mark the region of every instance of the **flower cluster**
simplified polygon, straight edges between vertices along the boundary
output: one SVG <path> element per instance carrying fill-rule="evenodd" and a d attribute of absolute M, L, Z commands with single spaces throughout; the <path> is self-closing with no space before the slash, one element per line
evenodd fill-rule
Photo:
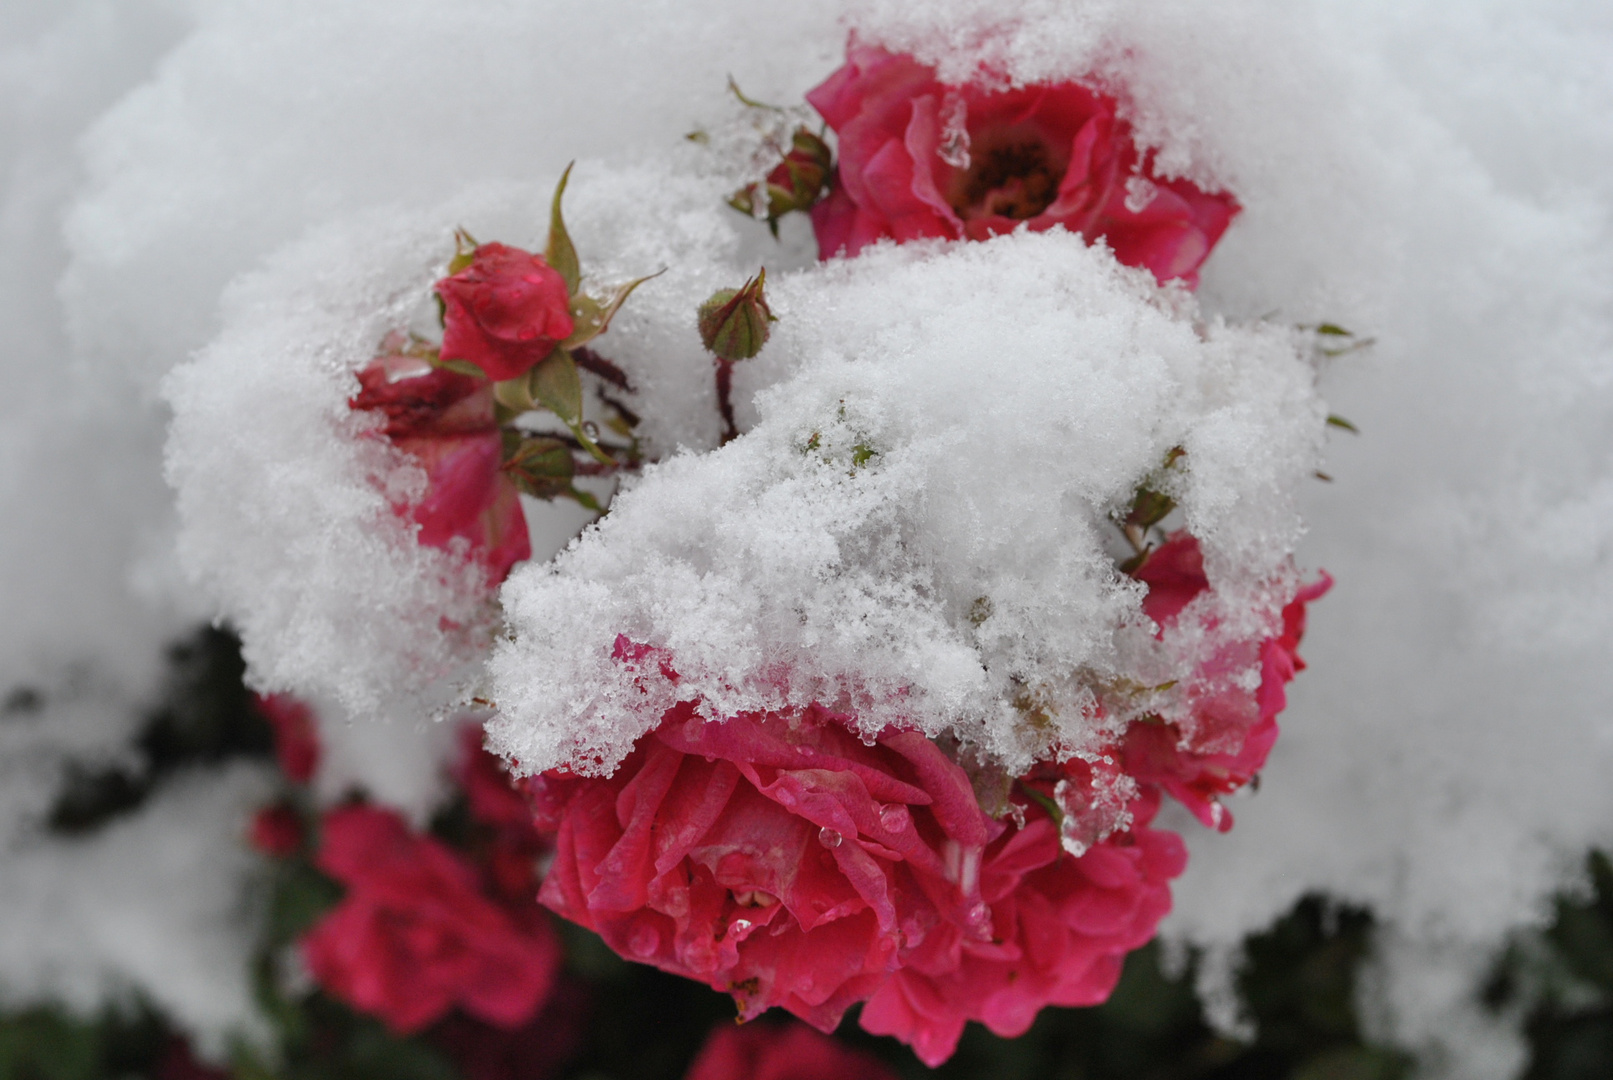
<path fill-rule="evenodd" d="M 255 816 L 251 829 L 252 846 L 278 860 L 296 860 L 306 852 L 312 867 L 339 885 L 343 896 L 300 934 L 299 947 L 305 966 L 322 990 L 358 1011 L 379 1018 L 395 1033 L 410 1034 L 458 1014 L 509 1032 L 527 1025 L 553 996 L 559 971 L 560 945 L 548 917 L 534 901 L 539 863 L 548 848 L 534 828 L 526 801 L 496 758 L 481 749 L 477 730 L 466 727 L 455 774 L 475 829 L 475 842 L 457 849 L 437 837 L 417 832 L 395 810 L 353 801 L 321 812 L 311 806 L 306 786 L 318 770 L 320 753 L 312 709 L 286 695 L 258 699 L 258 709 L 271 724 L 287 793 Z"/>
<path fill-rule="evenodd" d="M 811 683 L 813 696 L 745 702 L 684 683 L 678 649 L 610 618 L 595 669 L 621 676 L 643 735 L 608 776 L 548 768 L 519 786 L 472 740 L 454 776 L 475 839 L 419 833 L 395 811 L 354 800 L 317 812 L 298 794 L 265 808 L 253 825 L 254 844 L 280 860 L 304 859 L 342 894 L 299 939 L 305 965 L 324 992 L 404 1033 L 463 1017 L 508 1030 L 528 1025 L 553 994 L 561 950 L 541 905 L 596 934 L 616 953 L 730 994 L 743 1021 L 777 1007 L 828 1033 L 854 1004 L 866 1031 L 897 1037 L 932 1067 L 950 1057 L 970 1020 L 1006 1037 L 1024 1033 L 1043 1007 L 1099 1004 L 1114 990 L 1127 954 L 1153 938 L 1187 862 L 1182 838 L 1153 824 L 1168 797 L 1214 829 L 1232 826 L 1221 798 L 1254 780 L 1273 745 L 1309 604 L 1330 582 L 1301 586 L 1292 565 L 1264 565 L 1259 609 L 1229 611 L 1193 534 L 1168 528 L 1187 450 L 1176 447 L 1152 479 L 1124 472 L 1091 507 L 1116 525 L 1094 568 L 1118 611 L 1111 668 L 1070 671 L 1062 738 L 1029 677 L 992 673 L 1014 688 L 994 703 L 1027 747 L 1017 763 L 907 714 L 904 693 L 878 691 L 873 719 L 861 688 Z M 852 259 L 871 246 L 932 238 L 1001 252 L 1016 244 L 1063 244 L 1136 302 L 1168 321 L 1240 208 L 1234 197 L 1161 172 L 1111 94 L 1077 81 L 1018 86 L 992 73 L 952 86 L 917 59 L 853 40 L 846 64 L 806 96 L 827 127 L 796 130 L 769 172 L 729 202 L 775 228 L 784 214 L 809 212 L 822 261 Z M 639 281 L 591 297 L 561 213 L 562 177 L 542 254 L 457 234 L 457 250 L 434 288 L 441 339 L 396 331 L 358 371 L 348 408 L 369 418 L 363 433 L 419 467 L 391 506 L 419 542 L 479 567 L 488 598 L 532 552 L 522 498 L 568 498 L 605 513 L 586 483 L 639 467 L 638 416 L 610 394 L 631 388 L 626 374 L 591 348 Z M 777 320 L 762 269 L 687 314 L 713 359 L 723 444 L 743 438 L 732 402 L 734 367 L 764 350 Z M 775 1040 L 755 1028 L 713 1037 L 691 1077 L 871 1074 L 804 1027 Z M 284 776 L 306 786 L 319 750 L 307 709 L 287 697 L 261 703 L 276 730 Z M 855 434 L 845 440 L 846 477 L 877 470 L 881 448 Z M 1056 237 L 995 239 L 1015 231 L 1075 233 L 1098 252 Z M 827 454 L 819 430 L 802 439 L 800 455 Z M 1158 335 L 1200 341 L 1181 318 Z M 565 687 L 588 710 L 591 687 Z M 989 377 L 1013 382 L 1008 362 Z"/>
<path fill-rule="evenodd" d="M 1125 954 L 1150 940 L 1170 905 L 1168 882 L 1185 868 L 1186 852 L 1178 836 L 1149 827 L 1165 792 L 1208 821 L 1230 827 L 1217 797 L 1241 786 L 1260 768 L 1274 738 L 1285 684 L 1300 665 L 1295 652 L 1307 603 L 1327 587 L 1325 579 L 1288 603 L 1280 636 L 1245 644 L 1261 657 L 1261 683 L 1236 701 L 1224 693 L 1203 703 L 1191 738 L 1165 723 L 1136 722 L 1097 760 L 1049 763 L 1016 780 L 995 817 L 982 808 L 975 777 L 933 741 L 914 731 L 886 730 L 870 744 L 853 734 L 852 718 L 821 707 L 704 719 L 689 701 L 669 709 L 629 758 L 607 779 L 548 772 L 530 782 L 539 823 L 556 834 L 556 858 L 539 897 L 555 912 L 595 931 L 621 955 L 701 981 L 733 996 L 743 1019 L 778 1006 L 829 1032 L 851 1004 L 863 1001 L 862 1026 L 903 1039 L 931 1066 L 949 1058 L 967 1021 L 978 1020 L 1002 1036 L 1022 1034 L 1043 1006 L 1099 1004 L 1115 986 Z M 1168 635 L 1175 616 L 1208 587 L 1192 537 L 1177 533 L 1133 572 L 1149 589 L 1148 612 Z M 643 679 L 677 682 L 674 658 L 622 637 L 615 654 Z M 1105 807 L 1103 796 L 1129 778 L 1134 795 L 1116 808 Z"/>

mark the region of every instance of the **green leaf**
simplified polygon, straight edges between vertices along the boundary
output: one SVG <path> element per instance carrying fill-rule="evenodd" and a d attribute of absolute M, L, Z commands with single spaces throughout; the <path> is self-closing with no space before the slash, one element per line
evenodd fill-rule
<path fill-rule="evenodd" d="M 1343 417 L 1336 414 L 1328 414 L 1326 421 L 1328 425 L 1344 429 L 1354 434 L 1359 434 L 1359 429 L 1352 423 Z"/>
<path fill-rule="evenodd" d="M 556 347 L 549 356 L 532 368 L 527 377 L 527 390 L 532 400 L 553 412 L 569 426 L 581 421 L 582 395 L 580 380 L 574 359 L 565 349 Z"/>
<path fill-rule="evenodd" d="M 549 232 L 545 250 L 545 258 L 551 267 L 560 273 L 565 282 L 569 294 L 575 294 L 580 282 L 580 266 L 577 254 L 564 224 L 561 206 L 563 195 L 574 163 L 567 166 L 558 183 L 552 199 Z"/>
<path fill-rule="evenodd" d="M 530 387 L 530 373 L 494 383 L 493 392 L 496 403 L 516 415 L 532 410 L 536 405 Z"/>
<path fill-rule="evenodd" d="M 1335 324 L 1329 323 L 1321 323 L 1315 329 L 1315 333 L 1332 336 L 1342 336 L 1349 337 L 1354 336 L 1353 333 Z"/>
<path fill-rule="evenodd" d="M 569 446 L 559 439 L 543 436 L 522 439 L 506 464 L 509 468 L 534 477 L 563 479 L 569 481 L 574 472 L 574 464 Z"/>
<path fill-rule="evenodd" d="M 617 462 L 602 451 L 588 434 L 582 423 L 582 395 L 580 379 L 574 359 L 565 349 L 557 347 L 548 357 L 533 368 L 527 378 L 527 388 L 533 401 L 555 413 L 565 424 L 582 446 L 600 463 L 615 466 Z"/>

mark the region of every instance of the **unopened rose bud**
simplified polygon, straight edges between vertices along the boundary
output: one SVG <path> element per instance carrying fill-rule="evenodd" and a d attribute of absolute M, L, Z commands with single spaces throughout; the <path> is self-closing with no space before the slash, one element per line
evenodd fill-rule
<path fill-rule="evenodd" d="M 704 346 L 721 360 L 735 361 L 754 357 L 764 346 L 770 334 L 769 322 L 775 321 L 764 295 L 765 268 L 738 289 L 723 289 L 716 292 L 699 308 L 698 327 Z"/>
<path fill-rule="evenodd" d="M 756 216 L 760 197 L 765 195 L 765 219 L 776 236 L 778 220 L 791 211 L 809 209 L 819 201 L 827 185 L 832 167 L 832 154 L 822 138 L 803 127 L 797 129 L 792 136 L 792 148 L 769 174 L 763 184 L 752 185 L 737 192 L 729 199 L 730 205 L 749 215 Z"/>

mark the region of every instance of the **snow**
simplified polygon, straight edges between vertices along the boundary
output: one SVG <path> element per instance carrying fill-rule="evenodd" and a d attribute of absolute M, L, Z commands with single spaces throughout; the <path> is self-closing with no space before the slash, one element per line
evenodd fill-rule
<path fill-rule="evenodd" d="M 1461 1036 L 1459 974 L 1566 878 L 1584 845 L 1613 840 L 1613 695 L 1603 674 L 1613 634 L 1613 243 L 1609 243 L 1613 22 L 1602 5 L 1566 0 L 1077 3 L 681 4 L 490 3 L 452 8 L 416 0 L 8 4 L 0 62 L 0 312 L 9 331 L 0 414 L 0 688 L 93 686 L 0 749 L 7 756 L 115 753 L 167 639 L 193 620 L 224 613 L 244 628 L 260 685 L 304 682 L 361 713 L 399 708 L 389 678 L 405 670 L 423 713 L 479 676 L 474 649 L 416 671 L 410 657 L 443 657 L 407 603 L 444 594 L 425 554 L 387 529 L 344 428 L 344 377 L 441 259 L 450 227 L 536 245 L 549 185 L 576 158 L 571 202 L 585 267 L 612 281 L 672 267 L 634 296 L 605 346 L 639 383 L 660 465 L 623 503 L 621 517 L 549 569 L 524 569 L 507 593 L 518 636 L 498 656 L 529 733 L 564 712 L 517 650 L 597 664 L 600 646 L 583 614 L 553 630 L 558 591 L 637 575 L 634 633 L 683 623 L 680 653 L 719 647 L 695 632 L 732 610 L 661 612 L 651 601 L 691 596 L 688 575 L 654 580 L 612 551 L 668 552 L 682 539 L 778 553 L 778 573 L 805 574 L 822 550 L 768 545 L 745 498 L 810 474 L 805 459 L 764 453 L 834 416 L 835 385 L 864 390 L 847 417 L 891 441 L 880 463 L 819 493 L 833 514 L 796 516 L 803 539 L 867 537 L 924 514 L 917 492 L 949 491 L 896 387 L 927 326 L 882 328 L 894 347 L 878 356 L 858 332 L 878 315 L 850 280 L 900 277 L 919 259 L 941 276 L 1014 253 L 1076 275 L 1091 267 L 1057 240 L 872 257 L 868 268 L 814 269 L 798 222 L 782 247 L 719 203 L 745 170 L 682 139 L 734 121 L 723 72 L 760 100 L 790 104 L 837 64 L 847 27 L 971 71 L 978 62 L 1023 81 L 1093 72 L 1115 89 L 1167 168 L 1233 189 L 1246 209 L 1206 268 L 1198 302 L 1232 357 L 1275 356 L 1281 327 L 1332 320 L 1377 342 L 1326 367 L 1320 391 L 1363 435 L 1331 437 L 1323 468 L 1335 478 L 1280 495 L 1296 456 L 1272 452 L 1261 517 L 1226 514 L 1227 564 L 1287 548 L 1301 519 L 1300 567 L 1326 567 L 1340 583 L 1315 609 L 1278 750 L 1228 836 L 1182 824 L 1194 854 L 1168 932 L 1226 946 L 1314 887 L 1375 907 L 1400 958 L 1382 973 L 1401 1030 L 1450 1075 L 1507 1076 L 1507 1047 Z M 735 376 L 743 439 L 716 453 L 708 369 L 682 313 L 766 262 L 784 320 L 770 349 Z M 972 656 L 948 601 L 898 609 L 929 621 L 932 654 L 875 652 L 880 679 L 923 678 L 930 699 L 980 700 L 989 679 L 945 659 Z M 1231 462 L 1214 485 L 1256 484 L 1252 419 L 1197 425 L 1197 456 Z M 1155 442 L 1112 435 L 1113 462 L 1089 460 L 1073 521 L 1134 479 Z M 1088 539 L 1076 529 L 1069 580 L 1084 583 L 1051 617 L 1113 627 L 1127 601 L 1074 569 Z M 846 667 L 853 642 L 812 653 L 772 617 L 770 640 L 827 679 Z M 1095 271 L 1082 278 L 1128 317 L 1179 326 Z M 534 513 L 539 556 L 559 550 L 582 517 Z M 0 836 L 22 836 L 43 795 L 7 796 Z M 179 499 L 162 484 L 163 385 L 179 417 L 169 453 Z M 664 534 L 649 524 L 681 483 L 711 495 L 709 506 L 667 508 Z M 904 571 L 952 575 L 939 539 Z M 73 961 L 99 971 L 114 945 L 91 936 Z M 1038 442 L 1009 421 L 987 455 Z M 1060 657 L 1100 656 L 1113 642 L 1090 634 Z M 1211 345 L 1182 346 L 1176 369 L 1210 364 Z M 1040 494 L 1049 477 L 1008 469 L 1004 482 Z M 24 988 L 48 985 L 21 957 L 6 974 Z M 1049 533 L 1066 507 L 1035 506 L 1030 524 Z M 0 919 L 10 941 L 34 908 Z M 842 288 L 842 310 L 805 314 Z M 971 572 L 1013 571 L 994 554 Z M 911 602 L 913 576 L 888 595 Z"/>

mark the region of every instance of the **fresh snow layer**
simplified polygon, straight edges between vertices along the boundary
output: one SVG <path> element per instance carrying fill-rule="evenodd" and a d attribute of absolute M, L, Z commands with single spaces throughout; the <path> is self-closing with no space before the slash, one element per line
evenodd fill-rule
<path fill-rule="evenodd" d="M 770 281 L 778 326 L 757 366 L 794 373 L 760 393 L 756 427 L 715 453 L 685 453 L 646 472 L 601 523 L 549 565 L 527 564 L 502 592 L 511 633 L 493 659 L 494 744 L 530 770 L 610 771 L 677 698 L 715 718 L 817 702 L 852 713 L 869 738 L 891 723 L 959 737 L 1021 774 L 1037 758 L 1103 750 L 1090 685 L 1145 673 L 1144 686 L 1187 681 L 1195 655 L 1161 666 L 1136 584 L 1115 571 L 1116 525 L 1141 480 L 1158 473 L 1203 541 L 1213 584 L 1226 602 L 1220 632 L 1263 637 L 1293 590 L 1286 562 L 1299 531 L 1292 494 L 1312 472 L 1325 418 L 1301 335 L 1285 327 L 1195 324 L 1191 302 L 1063 231 L 972 244 L 888 246 Z M 618 635 L 655 649 L 678 674 L 677 685 L 612 657 Z M 1014 705 L 1029 694 L 1054 723 L 1036 729 Z M 1162 466 L 1173 447 L 1187 451 L 1169 471 Z"/>
<path fill-rule="evenodd" d="M 406 0 L 181 3 L 37 0 L 2 11 L 0 304 L 9 332 L 0 415 L 1 687 L 105 687 L 104 753 L 127 737 L 117 707 L 148 692 L 163 640 L 194 612 L 256 613 L 260 630 L 334 618 L 299 595 L 243 601 L 246 567 L 273 564 L 255 541 L 232 571 L 222 520 L 236 499 L 288 524 L 292 511 L 181 452 L 174 463 L 229 501 L 190 520 L 212 608 L 197 606 L 173 555 L 173 497 L 161 487 L 161 379 L 194 353 L 218 365 L 255 335 L 290 371 L 252 376 L 293 429 L 330 437 L 342 425 L 340 363 L 354 364 L 392 283 L 428 280 L 440 225 L 470 224 L 474 190 L 522 184 L 533 193 L 480 204 L 511 242 L 538 243 L 546 188 L 573 157 L 580 248 L 613 281 L 688 260 L 638 293 L 607 342 L 663 411 L 657 452 L 711 449 L 717 434 L 697 347 L 669 321 L 707 275 L 769 264 L 782 302 L 806 260 L 798 226 L 782 251 L 742 218 L 717 227 L 689 218 L 685 193 L 665 204 L 651 177 L 704 176 L 683 133 L 732 121 L 723 72 L 759 99 L 789 104 L 837 65 L 847 27 L 970 70 L 977 59 L 1027 79 L 1096 72 L 1118 89 L 1168 167 L 1233 189 L 1246 209 L 1207 266 L 1199 297 L 1207 322 L 1341 323 L 1377 344 L 1332 364 L 1320 389 L 1364 434 L 1333 439 L 1324 467 L 1336 481 L 1303 489 L 1300 567 L 1327 567 L 1340 584 L 1313 612 L 1307 659 L 1260 793 L 1236 804 L 1238 828 L 1224 837 L 1185 827 L 1195 858 L 1178 888 L 1171 933 L 1228 944 L 1314 887 L 1373 904 L 1411 956 L 1383 972 L 1404 1036 L 1437 1043 L 1460 994 L 1416 990 L 1452 984 L 1438 971 L 1533 917 L 1586 844 L 1613 840 L 1613 694 L 1603 674 L 1613 637 L 1613 127 L 1613 16 L 1589 0 L 1203 2 L 865 1 L 851 5 L 660 4 L 502 3 L 451 6 Z M 309 505 L 334 555 L 349 554 L 365 499 L 342 455 L 316 443 L 284 466 L 336 482 Z M 765 437 L 753 391 L 800 377 L 767 354 L 738 376 L 741 423 Z M 1454 1036 L 1454 1075 L 1505 1076 L 1512 1060 L 1492 1043 Z M 259 480 L 275 465 L 242 461 L 250 438 L 275 439 L 249 402 L 218 451 Z M 699 464 L 674 458 L 665 470 L 737 470 L 750 436 Z M 65 727 L 28 745 L 88 746 L 68 709 L 37 720 Z M 541 552 L 556 549 L 579 521 L 534 516 Z M 347 353 L 307 351 L 345 309 Z M 270 325 L 317 281 L 330 283 L 287 327 Z M 304 660 L 330 684 L 347 678 L 309 642 Z M 623 215 L 583 210 L 592 182 Z M 764 396 L 768 424 L 807 406 Z M 362 576 L 416 554 L 377 549 Z M 285 553 L 325 574 L 306 538 Z M 257 679 L 279 671 L 259 633 Z M 108 946 L 93 936 L 77 947 L 86 965 Z M 418 585 L 390 580 L 378 606 Z M 351 700 L 382 700 L 354 676 Z M 293 281 L 321 249 L 331 261 Z M 667 232 L 632 239 L 646 218 Z M 370 251 L 332 251 L 338 235 Z M 31 916 L 6 911 L 6 934 Z M 612 186 L 638 168 L 639 188 Z"/>

